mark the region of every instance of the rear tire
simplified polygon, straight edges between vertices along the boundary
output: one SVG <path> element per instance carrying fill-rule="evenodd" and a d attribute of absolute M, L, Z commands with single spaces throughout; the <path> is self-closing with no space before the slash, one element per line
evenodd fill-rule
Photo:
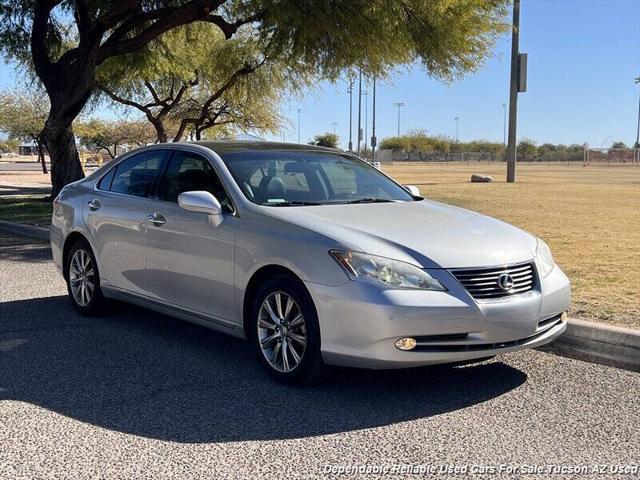
<path fill-rule="evenodd" d="M 72 246 L 65 260 L 65 268 L 67 287 L 70 300 L 74 308 L 83 316 L 91 316 L 99 314 L 103 311 L 104 303 L 104 298 L 100 285 L 100 278 L 97 263 L 94 255 L 90 246 L 86 240 L 77 240 Z"/>
<path fill-rule="evenodd" d="M 252 303 L 247 324 L 248 336 L 252 343 L 259 361 L 270 377 L 279 382 L 292 385 L 308 385 L 318 381 L 325 369 L 320 350 L 320 331 L 316 309 L 310 295 L 299 280 L 287 275 L 276 275 L 262 284 L 257 291 Z"/>

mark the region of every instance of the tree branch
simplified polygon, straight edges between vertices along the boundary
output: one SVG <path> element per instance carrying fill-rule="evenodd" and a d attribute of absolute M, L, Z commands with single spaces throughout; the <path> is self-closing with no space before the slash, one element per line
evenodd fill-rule
<path fill-rule="evenodd" d="M 156 91 L 152 84 L 148 81 L 144 81 L 144 84 L 147 89 L 151 94 L 154 101 L 155 101 L 158 106 L 163 106 L 167 104 L 168 99 L 162 100 L 158 96 Z"/>
<path fill-rule="evenodd" d="M 98 65 L 110 57 L 133 52 L 140 49 L 150 41 L 154 39 L 173 28 L 200 20 L 204 20 L 212 11 L 217 9 L 225 0 L 195 0 L 187 4 L 177 7 L 165 7 L 138 14 L 127 20 L 117 27 L 100 49 L 98 60 Z M 132 38 L 124 38 L 130 33 L 148 22 L 154 22 Z"/>
<path fill-rule="evenodd" d="M 79 37 L 79 48 L 83 48 L 90 39 L 91 31 L 91 21 L 88 6 L 85 0 L 74 0 L 74 15 L 77 26 Z"/>
<path fill-rule="evenodd" d="M 229 22 L 219 15 L 209 15 L 201 20 L 217 25 L 224 34 L 226 39 L 230 39 L 237 31 L 241 26 L 258 21 L 264 18 L 265 12 L 262 11 L 242 19 L 239 19 L 234 22 Z"/>
<path fill-rule="evenodd" d="M 43 80 L 49 78 L 53 75 L 51 58 L 49 58 L 47 44 L 49 18 L 52 9 L 62 1 L 58 0 L 52 0 L 46 1 L 42 0 L 35 2 L 31 35 L 30 42 L 33 61 L 36 72 Z"/>
<path fill-rule="evenodd" d="M 137 102 L 123 98 L 118 95 L 103 85 L 97 85 L 97 88 L 109 96 L 113 100 L 117 102 L 137 109 L 143 112 L 148 115 L 152 113 L 150 109 L 147 105 L 143 105 Z"/>

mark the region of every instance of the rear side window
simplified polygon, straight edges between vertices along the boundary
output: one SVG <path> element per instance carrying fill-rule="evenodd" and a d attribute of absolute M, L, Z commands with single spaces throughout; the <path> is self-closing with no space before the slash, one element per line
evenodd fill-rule
<path fill-rule="evenodd" d="M 119 164 L 116 168 L 109 190 L 112 192 L 148 198 L 152 195 L 154 185 L 157 178 L 163 161 L 166 154 L 164 151 L 153 151 L 139 154 L 132 157 Z"/>

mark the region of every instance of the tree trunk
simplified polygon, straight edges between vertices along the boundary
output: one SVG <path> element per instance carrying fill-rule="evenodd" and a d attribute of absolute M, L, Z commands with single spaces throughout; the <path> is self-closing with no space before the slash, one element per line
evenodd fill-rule
<path fill-rule="evenodd" d="M 43 149 L 42 140 L 43 139 L 39 138 L 37 140 L 38 158 L 41 163 L 43 175 L 48 173 L 45 161 L 44 153 Z"/>
<path fill-rule="evenodd" d="M 148 119 L 155 129 L 157 136 L 157 143 L 167 143 L 168 137 L 166 129 L 164 125 L 163 119 L 156 117 L 149 111 L 145 112 Z"/>
<path fill-rule="evenodd" d="M 85 177 L 84 173 L 82 169 L 78 152 L 76 148 L 75 139 L 71 126 L 72 119 L 67 122 L 63 121 L 55 120 L 50 116 L 45 125 L 43 132 L 44 141 L 50 156 L 51 164 L 52 198 L 56 197 L 65 185 Z"/>

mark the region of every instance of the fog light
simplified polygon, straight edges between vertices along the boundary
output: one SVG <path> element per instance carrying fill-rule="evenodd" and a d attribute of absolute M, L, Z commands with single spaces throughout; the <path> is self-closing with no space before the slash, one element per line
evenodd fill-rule
<path fill-rule="evenodd" d="M 405 338 L 401 338 L 396 341 L 395 344 L 396 348 L 400 350 L 407 351 L 414 349 L 416 345 L 416 341 L 414 338 L 406 337 Z"/>
<path fill-rule="evenodd" d="M 561 314 L 561 320 L 565 322 L 567 321 L 568 315 L 566 311 Z"/>

